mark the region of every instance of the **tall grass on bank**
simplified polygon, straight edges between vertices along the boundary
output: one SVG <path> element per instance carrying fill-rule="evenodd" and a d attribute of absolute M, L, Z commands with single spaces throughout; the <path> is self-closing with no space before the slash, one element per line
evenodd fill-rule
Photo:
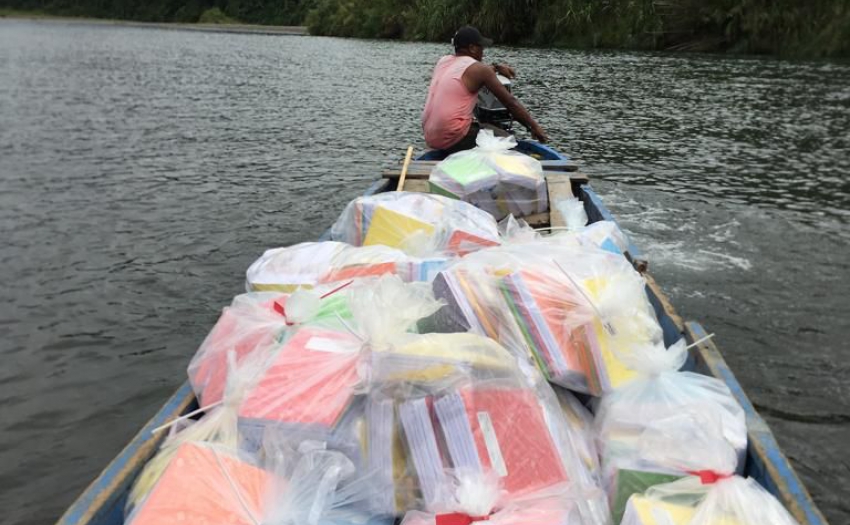
<path fill-rule="evenodd" d="M 305 21 L 313 34 L 382 38 L 446 41 L 458 26 L 470 22 L 503 43 L 598 48 L 658 49 L 778 54 L 785 56 L 850 56 L 850 1 L 845 0 L 326 0 L 316 0 Z"/>

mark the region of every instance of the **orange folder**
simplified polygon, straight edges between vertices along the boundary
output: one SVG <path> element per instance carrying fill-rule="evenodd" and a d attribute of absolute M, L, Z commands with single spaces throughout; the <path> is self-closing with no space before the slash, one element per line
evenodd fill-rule
<path fill-rule="evenodd" d="M 173 525 L 177 523 L 215 525 L 255 525 L 262 522 L 264 502 L 275 478 L 269 473 L 237 458 L 221 447 L 194 443 L 187 443 L 180 446 L 176 454 L 148 496 L 129 516 L 128 525 Z"/>

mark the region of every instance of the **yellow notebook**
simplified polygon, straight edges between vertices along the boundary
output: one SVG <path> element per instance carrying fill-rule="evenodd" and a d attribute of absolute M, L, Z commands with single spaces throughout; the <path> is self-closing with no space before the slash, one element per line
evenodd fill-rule
<path fill-rule="evenodd" d="M 380 206 L 374 211 L 363 245 L 374 245 L 379 244 L 397 248 L 402 248 L 408 238 L 416 232 L 421 231 L 428 235 L 433 235 L 435 230 L 433 225 Z"/>
<path fill-rule="evenodd" d="M 693 506 L 679 505 L 648 498 L 642 495 L 636 494 L 629 499 L 622 523 L 624 525 L 688 525 L 697 510 Z"/>

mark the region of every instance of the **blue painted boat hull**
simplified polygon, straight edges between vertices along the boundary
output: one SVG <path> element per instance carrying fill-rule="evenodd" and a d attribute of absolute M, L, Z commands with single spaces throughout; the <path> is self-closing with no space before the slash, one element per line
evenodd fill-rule
<path fill-rule="evenodd" d="M 745 474 L 755 479 L 783 503 L 801 525 L 827 525 L 826 521 L 780 448 L 766 423 L 757 412 L 715 345 L 710 339 L 694 348 L 686 366 L 694 371 L 720 379 L 726 383 L 746 413 L 749 442 L 746 460 Z M 121 525 L 124 521 L 124 505 L 132 482 L 160 445 L 164 433 L 152 434 L 153 429 L 168 421 L 198 408 L 191 386 L 186 381 L 133 439 L 76 500 L 59 520 L 57 525 Z M 650 275 L 646 275 L 648 283 L 646 291 L 664 332 L 665 344 L 670 345 L 684 335 L 690 344 L 708 335 L 698 322 L 682 322 Z M 586 184 L 573 189 L 583 202 L 590 221 L 608 220 L 617 222 L 590 185 Z M 532 141 L 520 141 L 518 150 L 544 160 L 569 160 L 569 158 L 548 147 Z M 380 179 L 371 184 L 364 195 L 394 190 L 394 180 Z M 438 152 L 429 152 L 420 156 L 418 160 L 440 160 Z M 639 248 L 630 243 L 628 253 L 634 259 L 640 256 Z M 319 239 L 327 239 L 330 234 L 327 230 Z"/>

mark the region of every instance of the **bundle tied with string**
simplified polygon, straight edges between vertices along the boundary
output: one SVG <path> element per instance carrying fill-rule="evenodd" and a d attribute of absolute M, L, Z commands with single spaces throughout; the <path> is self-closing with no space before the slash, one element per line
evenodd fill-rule
<path fill-rule="evenodd" d="M 733 472 L 742 470 L 747 443 L 745 414 L 726 385 L 716 378 L 679 370 L 686 361 L 688 351 L 683 339 L 667 349 L 662 346 L 648 346 L 623 358 L 639 373 L 634 379 L 602 398 L 596 412 L 596 422 L 601 448 L 603 474 L 612 504 L 615 520 L 621 516 L 627 500 L 632 494 L 642 492 L 652 485 L 671 481 L 690 473 L 704 471 Z"/>
<path fill-rule="evenodd" d="M 358 197 L 348 204 L 331 229 L 331 239 L 348 243 L 355 246 L 383 245 L 399 249 L 410 255 L 423 258 L 449 256 L 462 256 L 487 246 L 497 245 L 499 240 L 496 222 L 489 214 L 469 204 L 437 195 L 409 192 L 389 192 L 368 196 Z"/>
<path fill-rule="evenodd" d="M 498 220 L 510 215 L 521 217 L 548 211 L 548 193 L 541 163 L 532 157 L 513 150 L 518 144 L 513 136 L 496 137 L 491 130 L 481 130 L 476 140 L 477 148 L 454 153 L 436 165 L 429 176 L 429 184 L 431 192 L 467 202 L 489 213 Z"/>
<path fill-rule="evenodd" d="M 645 487 L 628 498 L 621 525 L 797 525 L 796 521 L 778 501 L 752 478 L 743 478 L 735 473 L 737 460 L 735 449 L 718 434 L 719 426 L 704 430 L 668 422 L 661 424 L 653 436 L 646 436 L 647 445 L 656 451 L 667 447 L 666 461 L 675 463 L 684 474 L 680 479 Z"/>

